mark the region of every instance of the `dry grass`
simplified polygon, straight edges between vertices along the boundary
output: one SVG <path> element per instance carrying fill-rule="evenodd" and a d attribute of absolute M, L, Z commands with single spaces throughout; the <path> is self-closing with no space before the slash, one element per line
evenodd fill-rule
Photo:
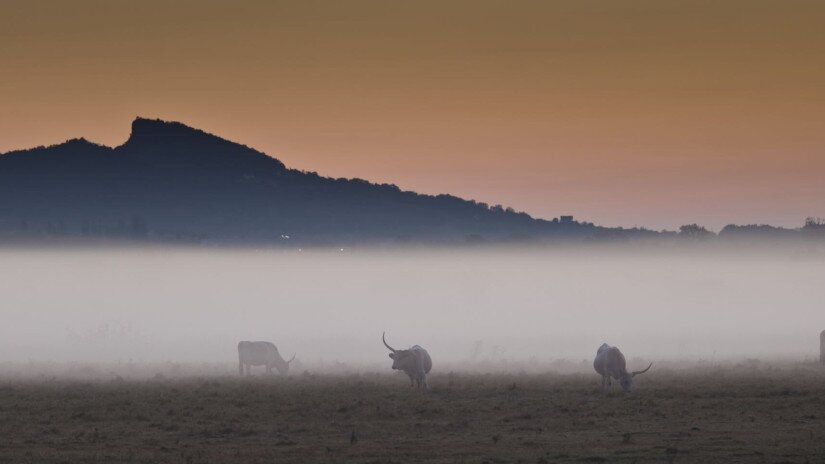
<path fill-rule="evenodd" d="M 170 463 L 242 462 L 246 463 L 327 462 L 547 463 L 552 462 L 825 462 L 825 370 L 814 364 L 758 365 L 670 370 L 662 367 L 639 379 L 634 395 L 602 392 L 596 374 L 483 374 L 441 373 L 432 376 L 429 393 L 409 389 L 406 378 L 386 373 L 323 377 L 307 373 L 283 377 L 200 376 L 139 380 L 15 379 L 0 382 L 0 462 L 67 463 L 100 462 Z"/>

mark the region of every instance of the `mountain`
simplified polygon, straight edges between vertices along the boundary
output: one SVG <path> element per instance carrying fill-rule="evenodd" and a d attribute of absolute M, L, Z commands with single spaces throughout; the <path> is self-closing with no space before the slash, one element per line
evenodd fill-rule
<path fill-rule="evenodd" d="M 180 240 L 219 243 L 243 243 L 340 244 L 406 241 L 431 242 L 557 238 L 561 237 L 587 239 L 641 234 L 646 231 L 604 228 L 566 218 L 550 221 L 533 218 L 524 213 L 445 195 L 423 195 L 386 184 L 377 184 L 358 179 L 329 178 L 286 167 L 282 162 L 259 151 L 175 122 L 138 118 L 133 122 L 131 135 L 124 144 L 114 148 L 98 145 L 81 138 L 50 146 L 0 154 L 0 237 L 119 237 L 165 241 Z"/>

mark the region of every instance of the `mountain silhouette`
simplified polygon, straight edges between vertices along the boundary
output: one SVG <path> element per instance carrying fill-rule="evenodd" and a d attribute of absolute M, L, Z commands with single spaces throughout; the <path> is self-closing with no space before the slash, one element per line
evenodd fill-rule
<path fill-rule="evenodd" d="M 55 236 L 116 237 L 225 243 L 319 243 L 334 244 L 401 241 L 440 242 L 528 239 L 563 237 L 585 239 L 642 233 L 638 230 L 610 229 L 571 220 L 540 220 L 512 210 L 446 195 L 424 195 L 402 190 L 393 185 L 371 183 L 360 179 L 326 178 L 313 173 L 287 168 L 282 162 L 259 151 L 176 122 L 137 118 L 132 124 L 131 137 L 122 145 L 112 148 L 76 138 L 57 145 L 0 154 L 0 236 Z"/>

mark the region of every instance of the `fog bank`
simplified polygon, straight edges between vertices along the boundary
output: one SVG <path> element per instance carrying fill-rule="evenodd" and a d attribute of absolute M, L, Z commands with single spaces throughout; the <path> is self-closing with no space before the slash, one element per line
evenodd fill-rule
<path fill-rule="evenodd" d="M 726 359 L 818 356 L 818 333 L 825 328 L 825 261 L 821 254 L 793 251 L 720 252 L 710 249 L 662 250 L 595 247 L 574 249 L 354 250 L 332 251 L 162 249 L 32 250 L 0 249 L 0 362 L 236 362 L 238 340 L 273 340 L 286 358 L 295 352 L 302 363 L 322 368 L 339 363 L 390 367 L 381 339 L 382 330 L 397 349 L 419 344 L 428 349 L 436 363 L 525 362 L 590 359 L 603 341 L 620 347 L 630 359 Z"/>

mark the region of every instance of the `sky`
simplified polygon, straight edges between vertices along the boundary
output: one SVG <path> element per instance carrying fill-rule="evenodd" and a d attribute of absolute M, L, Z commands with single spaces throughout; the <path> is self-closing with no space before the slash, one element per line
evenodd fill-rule
<path fill-rule="evenodd" d="M 825 217 L 825 1 L 714 0 L 396 1 L 163 1 L 117 2 L 98 0 L 54 1 L 0 0 L 0 152 L 55 143 L 81 136 L 110 146 L 125 142 L 135 116 L 175 120 L 257 148 L 293 167 L 335 177 L 359 177 L 425 193 L 446 193 L 507 206 L 547 219 L 566 213 L 598 224 L 672 229 L 694 221 L 716 230 L 729 223 L 766 223 L 798 227 L 807 216 Z"/>

